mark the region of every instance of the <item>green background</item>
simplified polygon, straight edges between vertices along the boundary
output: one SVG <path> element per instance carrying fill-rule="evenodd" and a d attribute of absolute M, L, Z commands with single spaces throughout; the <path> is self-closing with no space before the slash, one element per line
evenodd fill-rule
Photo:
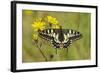
<path fill-rule="evenodd" d="M 27 10 L 23 10 L 22 13 L 22 60 L 24 63 L 31 62 L 44 62 L 46 61 L 45 59 L 46 57 L 47 61 L 62 61 L 75 60 L 84 60 L 91 59 L 91 54 L 90 56 L 91 50 L 91 46 L 90 48 L 91 42 L 91 23 L 89 22 L 91 22 L 90 18 L 91 20 L 91 15 L 90 13 L 86 13 L 70 12 L 58 12 L 42 11 Z M 40 38 L 39 37 L 38 46 L 41 42 L 42 44 L 41 50 L 42 52 L 45 56 L 44 58 L 40 51 L 35 45 L 32 41 L 32 34 L 34 33 L 32 27 L 32 23 L 38 18 L 42 18 L 48 15 L 51 15 L 53 17 L 57 18 L 57 19 L 59 23 L 62 27 L 62 28 L 69 29 L 73 29 L 78 31 L 84 36 L 81 39 L 74 42 L 72 44 L 68 49 L 68 53 L 66 48 L 62 49 L 58 49 L 57 51 L 57 55 L 55 49 L 53 47 L 50 43 L 50 42 Z"/>

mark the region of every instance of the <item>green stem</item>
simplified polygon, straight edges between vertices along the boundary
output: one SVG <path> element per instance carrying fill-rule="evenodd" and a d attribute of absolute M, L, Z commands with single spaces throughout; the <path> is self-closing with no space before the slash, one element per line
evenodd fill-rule
<path fill-rule="evenodd" d="M 48 61 L 46 57 L 39 46 L 37 45 L 38 48 L 45 60 L 46 61 Z"/>

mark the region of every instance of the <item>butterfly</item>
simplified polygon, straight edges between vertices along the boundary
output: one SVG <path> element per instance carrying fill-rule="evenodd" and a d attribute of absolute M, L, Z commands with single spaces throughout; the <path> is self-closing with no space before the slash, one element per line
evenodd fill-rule
<path fill-rule="evenodd" d="M 75 41 L 81 38 L 82 36 L 83 35 L 79 32 L 75 30 L 69 29 L 45 29 L 39 32 L 39 36 L 42 37 L 42 38 L 47 40 L 51 42 L 55 49 L 56 48 L 67 48 Z"/>

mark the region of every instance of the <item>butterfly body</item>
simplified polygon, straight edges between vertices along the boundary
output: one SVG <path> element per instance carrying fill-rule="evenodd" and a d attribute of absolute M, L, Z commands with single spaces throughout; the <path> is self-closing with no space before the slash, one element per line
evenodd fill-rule
<path fill-rule="evenodd" d="M 55 48 L 68 48 L 73 41 L 80 39 L 82 35 L 77 31 L 70 29 L 46 29 L 39 32 L 40 37 L 41 37 L 51 42 Z"/>

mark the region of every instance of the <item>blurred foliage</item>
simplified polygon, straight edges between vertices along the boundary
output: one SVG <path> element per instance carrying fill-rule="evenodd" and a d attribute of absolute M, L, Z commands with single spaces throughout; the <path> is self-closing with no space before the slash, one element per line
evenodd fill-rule
<path fill-rule="evenodd" d="M 29 62 L 37 62 L 54 61 L 77 60 L 83 60 L 90 59 L 91 57 L 91 46 L 90 48 L 91 42 L 91 30 L 90 26 L 91 24 L 90 22 L 91 18 L 91 14 L 87 13 L 70 12 L 59 12 L 43 11 L 26 10 L 23 10 L 22 17 L 22 61 L 26 63 Z M 33 36 L 35 37 L 38 35 L 33 35 L 33 33 L 37 34 L 33 31 L 32 25 L 34 21 L 38 18 L 43 18 L 49 15 L 55 17 L 59 22 L 59 24 L 63 27 L 61 28 L 68 29 L 73 29 L 79 31 L 81 34 L 82 32 L 83 37 L 79 40 L 72 43 L 72 44 L 68 49 L 68 53 L 66 48 L 62 49 L 58 49 L 56 55 L 56 51 L 50 43 L 50 42 L 43 39 L 39 37 L 37 42 L 37 40 L 34 41 L 32 40 Z"/>

